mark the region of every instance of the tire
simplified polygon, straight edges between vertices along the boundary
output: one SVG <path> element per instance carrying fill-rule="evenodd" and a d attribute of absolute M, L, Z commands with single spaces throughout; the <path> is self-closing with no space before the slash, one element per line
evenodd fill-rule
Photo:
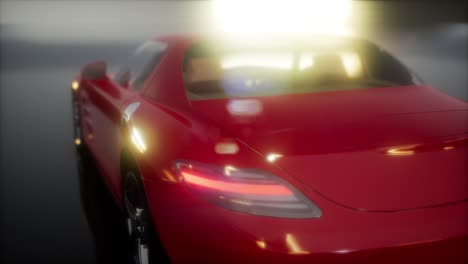
<path fill-rule="evenodd" d="M 162 263 L 169 263 L 168 259 L 160 242 L 153 224 L 147 202 L 146 197 L 139 173 L 136 169 L 129 169 L 124 174 L 122 190 L 124 213 L 127 223 L 127 231 L 129 236 L 128 251 L 129 253 L 128 262 L 135 264 Z"/>

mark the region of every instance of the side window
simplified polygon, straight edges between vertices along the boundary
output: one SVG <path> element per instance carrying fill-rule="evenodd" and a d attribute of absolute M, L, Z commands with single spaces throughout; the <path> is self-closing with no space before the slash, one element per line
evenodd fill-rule
<path fill-rule="evenodd" d="M 411 72 L 400 62 L 387 52 L 376 47 L 372 47 L 374 48 L 367 49 L 366 53 L 367 57 L 368 69 L 372 77 L 376 79 L 402 85 L 409 85 L 414 83 L 414 78 Z"/>
<path fill-rule="evenodd" d="M 144 83 L 151 73 L 161 60 L 168 45 L 158 42 L 145 42 L 134 51 L 127 62 L 126 67 L 122 68 L 119 75 L 123 72 L 130 72 L 131 77 L 130 82 L 131 86 L 136 90 L 140 90 L 142 88 L 142 84 Z"/>

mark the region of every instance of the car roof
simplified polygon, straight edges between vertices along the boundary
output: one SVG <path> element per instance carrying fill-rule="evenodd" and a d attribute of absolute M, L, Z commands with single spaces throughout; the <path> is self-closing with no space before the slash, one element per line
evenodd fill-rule
<path fill-rule="evenodd" d="M 175 44 L 189 45 L 195 42 L 204 41 L 214 43 L 230 43 L 235 42 L 243 45 L 249 42 L 255 43 L 259 46 L 263 44 L 272 45 L 272 42 L 288 45 L 289 44 L 309 45 L 317 43 L 317 40 L 323 41 L 338 42 L 343 41 L 357 43 L 371 43 L 370 41 L 358 37 L 350 36 L 313 35 L 276 34 L 260 35 L 262 34 L 250 35 L 235 35 L 231 36 L 211 34 L 192 34 L 186 33 L 184 34 L 171 34 L 158 36 L 151 39 L 148 41 L 157 41 L 166 43 L 169 45 L 177 45 Z"/>

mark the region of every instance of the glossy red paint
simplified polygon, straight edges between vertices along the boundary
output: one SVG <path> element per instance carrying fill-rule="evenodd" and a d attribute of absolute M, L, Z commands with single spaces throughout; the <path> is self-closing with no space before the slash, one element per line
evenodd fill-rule
<path fill-rule="evenodd" d="M 466 103 L 447 97 L 432 89 L 425 87 L 398 87 L 295 95 L 275 97 L 249 98 L 259 102 L 263 110 L 258 115 L 240 120 L 226 109 L 227 104 L 237 101 L 230 99 L 193 101 L 193 108 L 214 120 L 250 146 L 264 155 L 271 153 L 282 153 L 276 164 L 314 190 L 345 206 L 362 210 L 379 211 L 389 211 L 425 207 L 462 201 L 468 198 L 467 192 L 468 180 L 466 162 L 466 150 L 468 110 Z M 451 145 L 451 141 L 465 142 L 451 152 L 443 149 L 444 145 Z M 393 153 L 395 148 L 403 148 L 408 145 L 412 152 Z M 423 151 L 422 146 L 439 143 L 440 147 Z"/>
<path fill-rule="evenodd" d="M 429 87 L 415 86 L 357 90 L 295 95 L 248 98 L 262 107 L 255 115 L 244 116 L 229 111 L 229 105 L 246 99 L 225 99 L 189 101 L 185 94 L 181 70 L 184 52 L 198 38 L 179 36 L 154 39 L 168 44 L 164 57 L 144 83 L 141 92 L 118 85 L 110 76 L 101 80 L 80 80 L 78 94 L 84 143 L 88 146 L 116 200 L 121 201 L 120 155 L 123 149 L 129 149 L 136 160 L 142 177 L 153 219 L 167 253 L 173 263 L 397 263 L 468 263 L 468 171 L 466 159 L 468 152 L 468 103 L 444 95 Z M 181 185 L 173 161 L 181 159 L 225 166 L 260 169 L 281 177 L 315 203 L 324 212 L 320 218 L 290 219 L 254 215 L 231 211 L 210 203 Z M 128 137 L 127 127 L 137 128 L 147 148 L 143 153 L 132 146 Z M 126 125 L 122 126 L 122 112 L 128 104 L 136 101 L 141 103 Z M 216 144 L 228 141 L 238 147 L 234 153 L 216 153 Z M 276 154 L 275 160 L 267 159 L 272 153 Z"/>

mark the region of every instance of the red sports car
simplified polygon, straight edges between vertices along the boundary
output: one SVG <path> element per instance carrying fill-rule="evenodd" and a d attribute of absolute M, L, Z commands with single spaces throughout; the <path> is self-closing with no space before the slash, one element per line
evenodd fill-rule
<path fill-rule="evenodd" d="M 468 263 L 468 104 L 424 85 L 416 75 L 386 51 L 366 40 L 340 37 L 274 38 L 229 41 L 199 36 L 168 36 L 149 40 L 140 46 L 116 73 L 109 74 L 103 61 L 86 65 L 72 84 L 75 113 L 75 143 L 88 149 L 112 194 L 125 212 L 135 263 L 167 261 L 173 263 Z"/>

